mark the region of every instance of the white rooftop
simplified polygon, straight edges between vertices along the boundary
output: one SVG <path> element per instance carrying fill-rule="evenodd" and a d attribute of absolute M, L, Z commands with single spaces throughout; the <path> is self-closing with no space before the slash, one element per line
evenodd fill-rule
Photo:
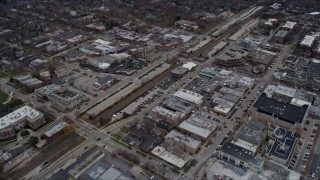
<path fill-rule="evenodd" d="M 94 43 L 105 45 L 107 45 L 111 44 L 111 42 L 100 39 L 96 39 L 98 40 L 94 40 Z"/>
<path fill-rule="evenodd" d="M 224 114 L 228 114 L 235 104 L 233 103 L 218 97 L 217 96 L 214 100 L 213 98 L 213 102 L 219 104 L 213 108 L 214 111 L 219 112 Z"/>
<path fill-rule="evenodd" d="M 294 97 L 295 94 L 297 90 L 292 88 L 280 85 L 278 85 L 275 90 L 274 92 L 278 94 L 284 95 L 290 97 Z"/>
<path fill-rule="evenodd" d="M 178 35 L 170 34 L 166 34 L 165 33 L 164 38 L 178 38 L 182 39 L 184 43 L 190 41 L 193 37 L 191 34 L 190 36 L 184 35 Z"/>
<path fill-rule="evenodd" d="M 50 137 L 61 130 L 67 126 L 69 125 L 65 122 L 61 122 L 59 123 L 51 128 L 51 129 L 43 133 L 48 137 Z"/>
<path fill-rule="evenodd" d="M 217 126 L 212 120 L 195 116 L 191 116 L 191 117 L 181 123 L 179 126 L 180 129 L 183 129 L 199 136 L 203 138 L 208 138 L 208 137 L 217 127 Z"/>
<path fill-rule="evenodd" d="M 161 106 L 156 106 L 152 111 L 156 112 L 163 116 L 169 117 L 173 119 L 177 119 L 182 117 L 186 114 L 177 111 L 175 112 L 165 108 Z"/>
<path fill-rule="evenodd" d="M 301 46 L 312 47 L 313 43 L 314 44 L 316 37 L 315 36 L 307 35 L 306 35 L 300 44 Z"/>
<path fill-rule="evenodd" d="M 194 64 L 196 63 L 190 62 L 188 62 L 184 64 L 183 63 L 182 67 L 186 68 L 190 71 L 191 70 L 198 65 Z"/>
<path fill-rule="evenodd" d="M 246 86 L 251 87 L 254 83 L 255 81 L 256 80 L 248 77 L 243 77 L 237 82 L 239 83 Z"/>
<path fill-rule="evenodd" d="M 203 96 L 197 93 L 184 89 L 181 89 L 175 93 L 174 92 L 174 96 L 175 96 L 179 98 L 183 99 L 192 103 L 199 105 L 203 102 Z"/>
<path fill-rule="evenodd" d="M 285 24 L 281 27 L 289 29 L 293 29 L 294 27 L 297 23 L 295 22 L 287 21 L 286 24 Z"/>
<path fill-rule="evenodd" d="M 102 174 L 99 178 L 99 179 L 103 180 L 107 179 L 110 180 L 114 180 L 118 179 L 119 176 L 121 176 L 121 172 L 117 170 L 112 167 L 110 168 Z"/>
<path fill-rule="evenodd" d="M 278 87 L 274 85 L 268 85 L 263 92 L 265 93 L 267 97 L 271 98 L 272 97 L 274 93 L 276 88 Z"/>
<path fill-rule="evenodd" d="M 42 113 L 28 106 L 24 106 L 12 112 L 1 118 L 0 119 L 0 129 L 4 129 L 9 127 L 11 125 L 17 122 L 25 119 L 26 118 L 30 121 L 37 120 L 40 115 L 42 115 Z"/>
<path fill-rule="evenodd" d="M 188 162 L 179 157 L 167 151 L 162 147 L 158 146 L 157 146 L 152 150 L 152 154 L 156 155 L 157 156 L 165 161 L 169 162 L 169 163 L 174 165 L 179 168 L 183 168 L 186 163 Z"/>
<path fill-rule="evenodd" d="M 301 107 L 305 105 L 311 106 L 311 103 L 300 99 L 293 98 L 291 101 L 291 104 Z"/>
<path fill-rule="evenodd" d="M 106 69 L 110 67 L 110 64 L 105 62 L 101 63 L 98 65 L 99 69 Z"/>
<path fill-rule="evenodd" d="M 183 121 L 179 126 L 179 128 L 186 130 L 199 136 L 203 138 L 208 138 L 209 134 L 210 136 L 211 131 L 202 127 L 200 127 L 194 124 L 187 121 Z"/>
<path fill-rule="evenodd" d="M 174 140 L 175 141 L 180 142 L 184 144 L 186 145 L 184 146 L 192 147 L 190 148 L 197 149 L 201 144 L 201 142 L 188 136 L 178 132 L 179 131 L 173 130 L 169 132 L 165 137 L 165 138 Z"/>

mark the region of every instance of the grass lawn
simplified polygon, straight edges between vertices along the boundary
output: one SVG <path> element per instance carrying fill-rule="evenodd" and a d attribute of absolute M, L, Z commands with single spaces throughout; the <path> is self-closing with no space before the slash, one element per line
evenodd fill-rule
<path fill-rule="evenodd" d="M 9 76 L 8 74 L 2 71 L 0 71 L 0 78 L 5 78 Z"/>
<path fill-rule="evenodd" d="M 1 90 L 0 91 L 0 103 L 2 103 L 6 101 L 9 95 Z"/>
<path fill-rule="evenodd" d="M 74 135 L 75 135 L 75 132 L 73 132 L 71 133 L 65 134 L 65 135 L 61 137 L 57 140 L 50 144 L 42 150 L 42 153 L 46 153 L 45 154 L 49 153 L 57 147 L 55 146 L 58 146 Z"/>
<path fill-rule="evenodd" d="M 205 28 L 201 28 L 197 30 L 196 33 L 201 34 L 207 33 L 206 32 L 210 29 Z"/>
<path fill-rule="evenodd" d="M 127 134 L 131 131 L 130 130 L 128 127 L 123 126 L 120 130 L 124 133 Z"/>
<path fill-rule="evenodd" d="M 79 139 L 67 147 L 65 148 L 61 151 L 55 155 L 51 158 L 49 160 L 50 163 L 53 163 L 54 162 L 64 155 L 71 150 L 75 148 L 81 144 L 87 139 L 83 137 L 80 137 Z"/>

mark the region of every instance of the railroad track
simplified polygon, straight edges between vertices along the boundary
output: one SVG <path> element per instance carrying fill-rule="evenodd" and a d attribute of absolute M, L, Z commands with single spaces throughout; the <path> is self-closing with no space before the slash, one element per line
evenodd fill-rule
<path fill-rule="evenodd" d="M 238 31 L 240 29 L 249 22 L 253 20 L 256 16 L 256 14 L 254 14 L 237 25 L 236 26 L 229 29 L 218 38 L 217 39 L 213 39 L 205 45 L 198 50 L 191 54 L 191 57 L 199 57 L 202 53 L 202 56 L 206 56 L 207 53 L 215 46 L 220 42 L 225 39 L 228 38 Z"/>

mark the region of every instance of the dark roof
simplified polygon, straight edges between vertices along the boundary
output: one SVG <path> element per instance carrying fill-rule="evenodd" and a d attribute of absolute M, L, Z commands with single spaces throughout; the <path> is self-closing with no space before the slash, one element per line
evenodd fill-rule
<path fill-rule="evenodd" d="M 222 146 L 220 149 L 220 151 L 224 153 L 234 157 L 242 161 L 252 163 L 258 165 L 262 165 L 262 163 L 263 161 L 258 159 L 254 157 L 254 153 L 253 152 L 239 146 L 232 143 L 228 141 L 226 141 Z"/>
<path fill-rule="evenodd" d="M 275 140 L 274 144 L 273 145 L 268 147 L 268 153 L 274 156 L 287 161 L 293 151 L 296 139 L 294 136 L 294 134 L 292 132 L 285 129 L 273 126 L 273 131 L 271 137 L 271 138 Z"/>
<path fill-rule="evenodd" d="M 141 144 L 139 145 L 139 149 L 146 151 L 150 151 L 156 146 L 160 144 L 163 140 L 163 138 L 159 136 L 156 135 L 148 130 L 147 130 L 143 128 L 134 126 L 135 127 L 131 127 L 131 132 L 137 136 L 138 136 L 144 139 L 143 140 Z"/>
<path fill-rule="evenodd" d="M 311 62 L 309 65 L 308 70 L 309 71 L 317 73 L 320 73 L 320 63 Z"/>
<path fill-rule="evenodd" d="M 304 117 L 306 113 L 306 111 L 308 107 L 309 106 L 305 105 L 301 107 L 290 104 L 283 103 L 271 98 L 266 97 L 266 93 L 262 93 L 262 94 L 259 98 L 254 105 L 254 107 L 258 109 L 259 112 L 262 112 L 270 115 L 274 115 L 274 117 L 292 124 L 298 123 L 302 123 Z"/>
<path fill-rule="evenodd" d="M 97 80 L 97 82 L 101 85 L 105 84 L 113 80 L 113 77 L 110 75 L 106 75 L 108 76 L 101 77 L 100 76 Z"/>
<path fill-rule="evenodd" d="M 159 128 L 163 129 L 167 131 L 169 131 L 173 129 L 174 127 L 174 126 L 162 120 L 158 122 L 156 126 Z"/>
<path fill-rule="evenodd" d="M 288 33 L 288 31 L 284 30 L 279 30 L 276 34 L 275 36 L 280 37 L 285 37 Z"/>

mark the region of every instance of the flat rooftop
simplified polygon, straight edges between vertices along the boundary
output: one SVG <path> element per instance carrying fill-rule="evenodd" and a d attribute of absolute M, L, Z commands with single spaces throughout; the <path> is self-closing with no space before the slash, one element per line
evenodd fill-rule
<path fill-rule="evenodd" d="M 56 133 L 60 131 L 67 126 L 68 126 L 68 124 L 64 122 L 61 122 L 59 123 L 51 128 L 51 129 L 43 133 L 48 137 L 50 137 Z"/>
<path fill-rule="evenodd" d="M 235 104 L 236 103 L 230 102 L 228 101 L 218 97 L 214 98 L 216 99 L 213 99 L 214 108 L 213 108 L 214 110 L 222 113 L 227 114 L 229 113 Z"/>
<path fill-rule="evenodd" d="M 208 138 L 213 131 L 217 128 L 217 126 L 212 120 L 208 119 L 201 118 L 196 116 L 191 116 L 191 117 L 181 123 L 179 126 L 180 129 L 190 132 L 199 136 L 203 138 Z"/>
<path fill-rule="evenodd" d="M 267 126 L 261 122 L 253 120 L 252 120 L 247 123 L 248 124 L 243 124 L 236 133 L 234 137 L 234 139 L 244 141 L 254 146 L 253 148 L 252 146 L 252 150 L 254 153 L 257 147 L 262 141 L 265 136 L 266 132 Z M 240 146 L 241 146 L 240 143 L 235 143 Z M 243 145 L 242 147 L 244 147 Z M 249 149 L 248 147 L 247 149 Z"/>
<path fill-rule="evenodd" d="M 225 141 L 225 142 L 220 149 L 220 151 L 224 153 L 234 157 L 244 162 L 245 162 L 249 163 L 254 164 L 257 166 L 262 166 L 263 164 L 263 160 L 258 159 L 254 157 L 254 153 L 246 149 L 239 146 L 228 141 Z"/>
<path fill-rule="evenodd" d="M 243 50 L 239 45 L 232 45 L 234 46 L 226 47 L 224 51 L 223 51 L 217 55 L 216 59 L 218 59 L 222 61 L 227 61 L 236 59 L 240 59 L 248 55 L 248 52 Z"/>
<path fill-rule="evenodd" d="M 169 109 L 165 108 L 161 106 L 156 106 L 152 111 L 156 112 L 161 115 L 167 117 L 169 117 L 173 119 L 177 119 L 182 117 L 186 114 L 176 111 L 176 112 Z"/>
<path fill-rule="evenodd" d="M 286 36 L 288 33 L 288 31 L 284 30 L 280 30 L 274 35 L 277 37 L 282 37 L 282 38 L 286 37 Z"/>
<path fill-rule="evenodd" d="M 192 111 L 193 106 L 188 102 L 182 99 L 178 98 L 174 96 L 169 96 L 171 97 L 166 98 L 166 100 L 162 103 L 165 108 L 183 113 L 188 114 Z"/>
<path fill-rule="evenodd" d="M 172 139 L 174 141 L 179 142 L 185 144 L 185 146 L 192 147 L 190 148 L 197 149 L 201 144 L 201 142 L 188 136 L 189 135 L 185 135 L 175 130 L 173 130 L 169 132 L 165 137 L 167 139 Z"/>
<path fill-rule="evenodd" d="M 275 91 L 274 92 L 278 94 L 284 95 L 290 97 L 294 97 L 295 94 L 297 90 L 293 88 L 288 87 L 280 85 L 278 85 L 275 89 Z"/>
<path fill-rule="evenodd" d="M 174 96 L 175 96 L 179 98 L 183 99 L 192 103 L 199 105 L 203 102 L 203 96 L 197 93 L 184 89 L 181 89 L 175 93 L 174 92 Z"/>
<path fill-rule="evenodd" d="M 47 86 L 45 86 L 37 89 L 36 88 L 34 92 L 39 95 L 42 96 L 46 96 L 51 93 L 54 92 L 58 91 L 61 87 L 60 85 L 52 84 Z"/>
<path fill-rule="evenodd" d="M 297 23 L 295 22 L 288 21 L 281 27 L 289 29 L 293 29 L 294 27 Z"/>
<path fill-rule="evenodd" d="M 316 39 L 316 37 L 315 36 L 307 35 L 306 35 L 301 42 L 300 45 L 308 47 L 312 47 Z"/>
<path fill-rule="evenodd" d="M 320 74 L 320 61 L 318 60 L 314 60 L 309 64 L 308 68 L 308 72 L 311 72 Z"/>
<path fill-rule="evenodd" d="M 43 116 L 44 115 L 40 112 L 28 106 L 24 106 L 12 112 L 1 118 L 0 119 L 0 130 L 3 129 L 10 127 L 10 125 L 17 123 L 17 122 L 26 118 L 27 119 L 30 121 L 34 121 Z"/>
<path fill-rule="evenodd" d="M 292 132 L 282 128 L 280 128 L 277 126 L 272 126 L 273 130 L 272 131 L 271 139 L 272 137 L 275 141 L 273 145 L 269 145 L 268 148 L 267 152 L 268 154 L 287 161 L 289 158 L 291 154 L 291 153 L 294 149 L 294 147 L 296 140 L 293 133 Z"/>
<path fill-rule="evenodd" d="M 165 150 L 166 149 L 160 146 L 156 146 L 152 151 L 152 155 L 153 154 L 157 156 L 163 160 L 181 169 L 182 168 L 184 167 L 187 162 L 188 161 L 186 161 L 179 157 Z"/>
<path fill-rule="evenodd" d="M 258 99 L 254 105 L 254 107 L 258 109 L 258 111 L 267 114 L 272 115 L 276 118 L 280 118 L 279 119 L 292 124 L 298 123 L 302 123 L 303 120 L 307 110 L 308 106 L 304 106 L 300 107 L 290 104 L 286 104 L 278 101 L 274 99 L 267 97 L 265 93 L 262 93 L 262 94 Z"/>

